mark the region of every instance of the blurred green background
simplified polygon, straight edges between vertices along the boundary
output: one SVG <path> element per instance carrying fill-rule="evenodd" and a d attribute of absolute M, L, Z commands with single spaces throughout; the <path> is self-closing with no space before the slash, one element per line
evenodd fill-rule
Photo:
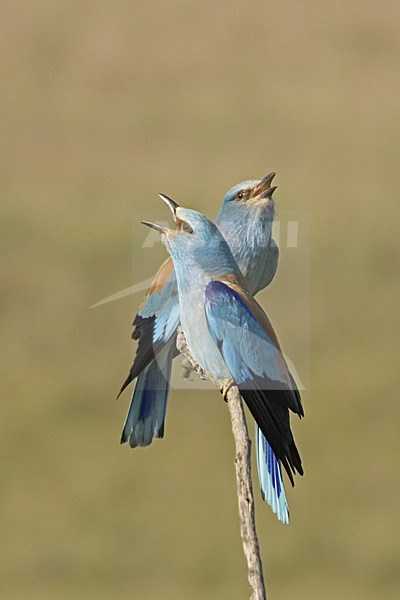
<path fill-rule="evenodd" d="M 300 270 L 283 244 L 279 272 L 271 288 L 260 296 L 287 350 L 309 371 L 304 399 L 307 420 L 293 423 L 307 474 L 288 492 L 292 518 L 290 527 L 282 527 L 259 497 L 257 484 L 257 523 L 270 599 L 398 599 L 400 590 L 398 397 L 396 393 L 399 271 L 398 241 L 400 9 L 398 1 L 238 2 L 19 0 L 0 4 L 1 80 L 1 286 L 3 407 L 1 423 L 1 597 L 6 599 L 135 598 L 147 600 L 247 598 L 248 590 L 237 517 L 232 442 L 228 412 L 217 391 L 173 391 L 169 406 L 165 439 L 135 452 L 118 444 L 129 396 L 113 401 L 131 360 L 130 323 L 141 294 L 89 310 L 96 301 L 152 275 L 166 251 L 160 246 L 142 248 L 148 232 L 138 223 L 143 219 L 168 217 L 153 193 L 161 191 L 214 217 L 224 192 L 236 182 L 276 170 L 280 211 L 301 211 L 309 227 L 309 251 Z"/>

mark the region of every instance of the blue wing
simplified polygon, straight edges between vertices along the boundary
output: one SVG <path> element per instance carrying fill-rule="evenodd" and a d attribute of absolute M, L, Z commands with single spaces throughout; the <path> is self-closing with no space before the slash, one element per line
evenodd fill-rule
<path fill-rule="evenodd" d="M 303 474 L 300 457 L 290 429 L 288 408 L 302 417 L 303 411 L 299 394 L 285 361 L 275 334 L 265 314 L 255 300 L 243 291 L 230 283 L 221 281 L 211 281 L 205 289 L 205 312 L 209 330 L 222 355 L 229 370 L 257 424 L 268 442 L 277 458 L 285 468 L 290 480 L 294 484 L 293 473 L 297 472 Z"/>
<path fill-rule="evenodd" d="M 125 388 L 145 370 L 174 335 L 180 321 L 179 300 L 176 278 L 171 259 L 167 259 L 157 273 L 133 322 L 134 329 L 131 337 L 139 342 L 134 360 L 128 376 L 122 386 L 119 395 L 123 392 Z"/>

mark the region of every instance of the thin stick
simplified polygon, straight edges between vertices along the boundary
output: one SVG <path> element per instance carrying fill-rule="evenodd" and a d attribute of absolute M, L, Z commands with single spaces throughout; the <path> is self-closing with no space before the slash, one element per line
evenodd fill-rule
<path fill-rule="evenodd" d="M 251 589 L 250 600 L 266 600 L 266 594 L 258 540 L 255 525 L 255 517 L 254 500 L 251 476 L 251 440 L 249 439 L 245 415 L 240 394 L 237 386 L 232 385 L 228 390 L 226 396 L 231 419 L 232 429 L 235 441 L 235 465 L 237 490 L 241 535 L 245 557 L 247 563 L 248 579 Z M 226 386 L 227 382 L 223 380 L 216 380 L 201 369 L 200 365 L 196 364 L 189 352 L 183 332 L 179 327 L 177 342 L 177 348 L 189 362 L 202 379 L 209 380 L 221 390 Z"/>

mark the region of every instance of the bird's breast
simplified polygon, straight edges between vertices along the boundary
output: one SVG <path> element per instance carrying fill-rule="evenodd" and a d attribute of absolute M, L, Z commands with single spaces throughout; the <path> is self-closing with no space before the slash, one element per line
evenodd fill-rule
<path fill-rule="evenodd" d="M 220 352 L 216 344 L 210 334 L 205 314 L 204 301 L 204 288 L 190 293 L 181 303 L 181 324 L 189 350 L 193 358 L 202 368 L 208 372 L 215 378 L 222 379 L 229 378 L 230 374 L 227 368 Z"/>

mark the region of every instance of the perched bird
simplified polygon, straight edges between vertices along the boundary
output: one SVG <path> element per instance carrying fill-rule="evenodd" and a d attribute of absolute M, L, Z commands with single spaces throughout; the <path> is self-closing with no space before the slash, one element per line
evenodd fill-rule
<path fill-rule="evenodd" d="M 174 216 L 176 230 L 148 222 L 143 222 L 161 233 L 164 242 L 173 260 L 177 281 L 180 306 L 180 321 L 192 358 L 215 379 L 228 380 L 237 385 L 264 438 L 259 441 L 257 452 L 263 451 L 270 476 L 268 485 L 274 497 L 272 507 L 282 521 L 287 521 L 287 506 L 280 499 L 281 476 L 280 465 L 284 468 L 293 486 L 295 473 L 303 474 L 301 459 L 290 430 L 289 409 L 300 416 L 304 415 L 299 392 L 285 360 L 276 335 L 268 318 L 260 306 L 247 290 L 245 280 L 226 241 L 214 223 L 198 212 L 180 207 L 172 200 L 163 196 Z"/>
<path fill-rule="evenodd" d="M 136 384 L 126 418 L 121 438 L 121 443 L 129 442 L 132 447 L 149 445 L 154 437 L 163 437 L 165 416 L 172 362 L 176 354 L 176 330 L 179 323 L 179 305 L 177 285 L 172 262 L 169 257 L 158 271 L 134 321 L 133 339 L 140 340 L 133 365 L 120 393 L 132 381 L 137 378 Z M 271 172 L 260 180 L 248 180 L 236 185 L 226 193 L 216 223 L 225 238 L 246 281 L 247 288 L 253 296 L 269 284 L 276 273 L 279 255 L 278 247 L 272 237 L 272 228 L 274 216 L 274 203 L 272 196 L 277 187 L 271 186 L 275 173 Z M 271 482 L 275 482 L 277 465 L 269 457 L 269 447 L 256 426 L 257 460 L 262 496 L 271 505 L 275 502 Z M 282 482 L 277 481 L 281 488 L 280 501 L 285 508 L 281 513 L 287 514 L 287 505 Z"/>

